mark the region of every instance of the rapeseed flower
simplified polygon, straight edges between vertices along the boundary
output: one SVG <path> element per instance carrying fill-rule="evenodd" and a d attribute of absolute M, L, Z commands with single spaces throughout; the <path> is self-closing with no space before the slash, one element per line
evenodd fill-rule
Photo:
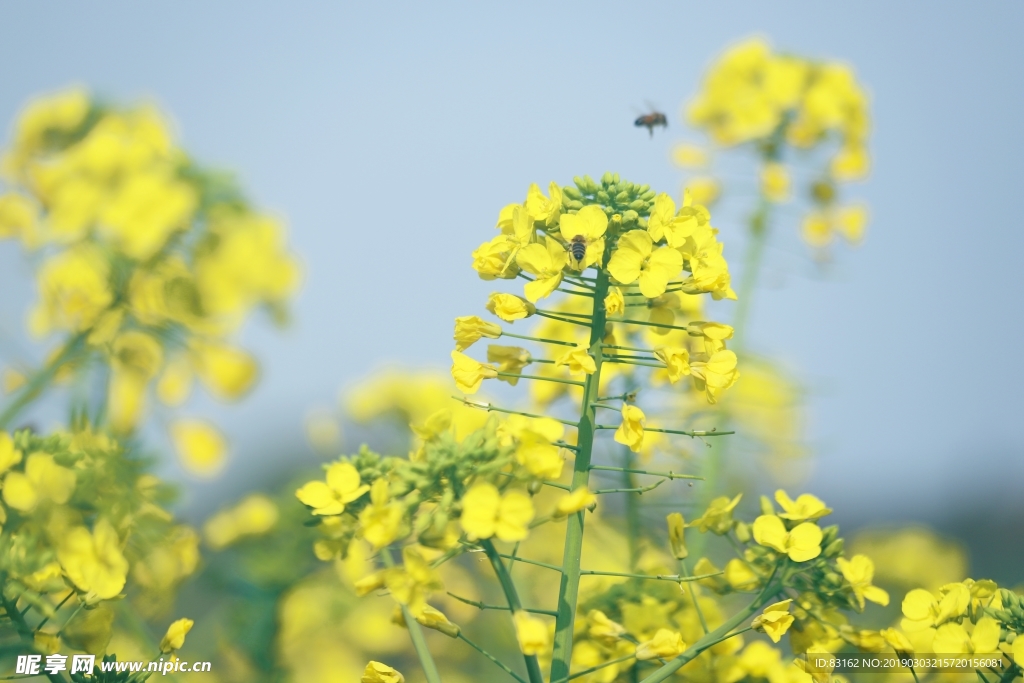
<path fill-rule="evenodd" d="M 185 618 L 177 620 L 170 625 L 160 643 L 160 652 L 166 654 L 179 650 L 184 644 L 186 635 L 191 629 L 194 624 L 193 620 Z"/>
<path fill-rule="evenodd" d="M 514 489 L 502 494 L 494 485 L 487 483 L 479 483 L 470 488 L 462 498 L 462 512 L 460 523 L 470 540 L 485 539 L 495 537 L 503 541 L 520 541 L 528 536 L 528 525 L 534 515 L 534 507 L 529 495 L 522 491 Z"/>
<path fill-rule="evenodd" d="M 458 389 L 467 394 L 472 394 L 478 391 L 483 380 L 498 377 L 498 370 L 492 365 L 480 363 L 458 351 L 451 351 L 452 364 L 451 373 Z"/>
<path fill-rule="evenodd" d="M 74 527 L 64 533 L 57 550 L 57 558 L 69 580 L 84 593 L 86 602 L 92 602 L 113 598 L 120 593 L 125 584 L 129 565 L 121 550 L 121 543 L 117 533 L 108 520 L 102 518 L 95 523 L 92 531 L 83 526 Z"/>
<path fill-rule="evenodd" d="M 889 597 L 887 592 L 871 583 L 874 575 L 874 565 L 870 558 L 865 555 L 855 555 L 849 561 L 841 557 L 836 560 L 838 566 L 843 576 L 850 584 L 853 589 L 855 597 L 860 608 L 863 610 L 865 599 L 884 606 L 888 604 Z"/>
<path fill-rule="evenodd" d="M 656 631 L 653 638 L 637 644 L 635 656 L 638 661 L 647 661 L 653 659 L 671 659 L 683 653 L 687 649 L 682 637 L 678 632 L 662 628 Z"/>
<path fill-rule="evenodd" d="M 776 515 L 761 515 L 755 520 L 752 530 L 754 539 L 760 544 L 771 548 L 787 556 L 795 562 L 805 562 L 818 556 L 821 552 L 822 530 L 815 524 L 807 522 L 798 525 L 790 531 L 787 531 L 784 522 Z"/>
<path fill-rule="evenodd" d="M 463 316 L 455 319 L 455 329 L 454 336 L 457 351 L 464 351 L 471 346 L 482 337 L 497 338 L 501 336 L 502 329 L 496 324 L 487 322 L 476 316 Z"/>
<path fill-rule="evenodd" d="M 644 437 L 644 425 L 646 417 L 639 407 L 628 404 L 622 407 L 622 421 L 614 436 L 614 440 L 629 447 L 634 452 L 638 452 L 643 445 Z"/>
<path fill-rule="evenodd" d="M 792 601 L 789 599 L 773 604 L 765 608 L 762 613 L 751 624 L 757 630 L 762 631 L 768 635 L 774 643 L 778 643 L 794 622 L 794 616 L 788 612 Z"/>
<path fill-rule="evenodd" d="M 506 322 L 511 322 L 528 317 L 534 314 L 536 310 L 534 304 L 514 295 L 500 293 L 492 293 L 486 305 L 487 310 Z"/>
<path fill-rule="evenodd" d="M 327 470 L 326 481 L 310 481 L 295 492 L 301 502 L 311 508 L 314 515 L 338 515 L 345 511 L 345 505 L 356 500 L 370 490 L 370 486 L 362 483 L 358 470 L 351 463 L 341 462 L 330 465 Z"/>
<path fill-rule="evenodd" d="M 678 251 L 667 246 L 654 248 L 654 242 L 650 234 L 645 231 L 634 230 L 628 232 L 621 237 L 608 265 L 608 272 L 621 284 L 631 284 L 638 281 L 640 290 L 645 297 L 654 298 L 664 293 L 670 280 L 682 271 L 683 260 Z"/>

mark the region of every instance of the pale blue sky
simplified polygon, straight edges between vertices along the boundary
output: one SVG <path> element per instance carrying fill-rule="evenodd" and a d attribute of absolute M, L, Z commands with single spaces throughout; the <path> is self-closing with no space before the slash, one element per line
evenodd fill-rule
<path fill-rule="evenodd" d="M 194 410 L 214 410 L 236 444 L 229 475 L 248 482 L 287 466 L 281 446 L 300 442 L 302 415 L 311 404 L 333 404 L 339 388 L 387 361 L 447 367 L 453 317 L 480 311 L 489 287 L 469 270 L 469 251 L 490 236 L 499 207 L 522 198 L 528 184 L 612 171 L 675 194 L 682 176 L 668 161 L 669 142 L 685 137 L 678 113 L 708 62 L 728 43 L 761 32 L 782 50 L 850 61 L 871 93 L 874 124 L 872 180 L 852 193 L 869 201 L 873 217 L 867 242 L 859 251 L 841 250 L 828 278 L 813 278 L 792 224 L 781 225 L 748 337 L 759 351 L 785 359 L 810 388 L 811 436 L 820 453 L 811 489 L 861 521 L 924 517 L 949 505 L 1019 494 L 1024 476 L 1022 315 L 1020 273 L 1024 234 L 1019 206 L 1024 183 L 1024 3 L 831 3 L 809 2 L 601 3 L 56 2 L 39 0 L 0 5 L 0 119 L 5 127 L 29 96 L 79 81 L 118 101 L 150 96 L 175 116 L 184 146 L 205 163 L 234 169 L 259 205 L 287 217 L 295 247 L 307 265 L 307 283 L 296 305 L 294 326 L 283 334 L 251 324 L 245 340 L 264 359 L 264 382 L 245 403 L 224 409 L 198 401 Z M 31 294 L 14 245 L 0 245 L 0 320 L 22 317 Z M 652 140 L 630 123 L 647 100 L 668 112 L 671 126 Z M 735 264 L 742 252 L 742 227 L 726 216 L 716 220 Z"/>

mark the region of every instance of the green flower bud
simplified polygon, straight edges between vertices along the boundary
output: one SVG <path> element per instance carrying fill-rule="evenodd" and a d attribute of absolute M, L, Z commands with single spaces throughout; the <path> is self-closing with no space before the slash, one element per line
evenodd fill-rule
<path fill-rule="evenodd" d="M 648 190 L 643 192 L 640 196 L 640 198 L 648 202 L 653 200 L 656 196 L 656 192 L 652 190 Z"/>
<path fill-rule="evenodd" d="M 637 188 L 637 194 L 643 195 L 650 192 L 650 187 L 647 183 Z M 655 195 L 651 192 L 652 197 Z"/>
<path fill-rule="evenodd" d="M 631 224 L 635 223 L 639 219 L 639 214 L 634 210 L 631 209 L 626 211 L 622 215 L 622 220 L 623 224 Z"/>
<path fill-rule="evenodd" d="M 619 191 L 615 196 L 615 202 L 618 204 L 623 205 L 629 202 L 630 198 L 628 193 L 624 191 Z"/>
<path fill-rule="evenodd" d="M 647 208 L 647 204 L 642 200 L 638 199 L 630 202 L 629 207 L 631 210 L 639 212 L 644 210 Z"/>
<path fill-rule="evenodd" d="M 596 193 L 596 198 L 600 203 L 605 205 L 610 204 L 610 197 L 606 191 L 602 190 L 598 190 Z"/>
<path fill-rule="evenodd" d="M 569 186 L 563 187 L 563 196 L 573 200 L 582 200 L 582 193 L 575 187 Z"/>
<path fill-rule="evenodd" d="M 643 229 L 646 229 L 648 225 L 648 222 L 646 218 L 641 217 L 637 222 L 638 226 Z"/>
<path fill-rule="evenodd" d="M 620 181 L 620 175 L 617 173 L 613 173 L 612 176 L 612 182 L 617 183 L 621 182 Z"/>
<path fill-rule="evenodd" d="M 577 200 L 569 200 L 571 201 L 564 202 L 567 208 L 571 210 L 577 210 L 582 209 L 584 205 L 581 201 Z"/>
<path fill-rule="evenodd" d="M 823 551 L 824 555 L 831 558 L 837 557 L 843 553 L 845 544 L 844 539 L 838 538 L 826 546 Z"/>
<path fill-rule="evenodd" d="M 838 536 L 839 527 L 836 525 L 832 525 L 822 529 L 823 535 L 821 545 L 826 546 L 832 543 Z"/>
<path fill-rule="evenodd" d="M 617 182 L 618 180 L 617 176 L 613 176 L 612 172 L 605 172 L 601 178 L 601 183 L 606 187 L 614 182 Z"/>

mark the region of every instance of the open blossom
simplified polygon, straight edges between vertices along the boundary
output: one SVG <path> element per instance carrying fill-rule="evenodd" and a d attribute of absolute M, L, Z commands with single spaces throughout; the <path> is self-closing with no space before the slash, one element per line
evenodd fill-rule
<path fill-rule="evenodd" d="M 805 562 L 818 556 L 821 552 L 822 530 L 815 524 L 807 522 L 798 525 L 790 531 L 787 531 L 783 522 L 780 518 L 774 515 L 760 515 L 753 524 L 753 537 L 759 544 L 770 547 L 779 552 L 787 555 L 795 562 Z"/>
<path fill-rule="evenodd" d="M 562 280 L 562 271 L 568 260 L 569 256 L 565 249 L 558 241 L 548 237 L 544 237 L 542 242 L 536 242 L 528 245 L 519 250 L 516 256 L 516 261 L 520 268 L 535 277 L 532 281 L 527 283 L 524 288 L 527 300 L 534 303 L 540 299 L 549 296 L 558 286 Z"/>
<path fill-rule="evenodd" d="M 615 441 L 626 445 L 634 452 L 638 452 L 643 444 L 645 415 L 639 407 L 628 404 L 622 407 L 622 421 L 614 436 Z"/>
<path fill-rule="evenodd" d="M 569 265 L 575 270 L 581 271 L 592 265 L 598 264 L 603 257 L 605 246 L 604 235 L 607 229 L 608 219 L 606 215 L 599 207 L 591 205 L 583 207 L 575 214 L 566 214 L 561 217 L 560 224 L 560 233 L 563 240 L 570 244 L 575 240 L 582 238 L 586 246 L 583 261 L 577 261 L 570 253 L 569 258 Z"/>
<path fill-rule="evenodd" d="M 511 322 L 528 317 L 534 314 L 536 309 L 532 303 L 513 295 L 502 293 L 492 293 L 486 305 L 487 310 L 506 322 Z"/>
<path fill-rule="evenodd" d="M 660 658 L 670 659 L 682 654 L 686 649 L 686 645 L 679 633 L 671 630 L 662 628 L 657 631 L 652 639 L 639 643 L 636 649 L 636 660 L 643 661 Z"/>
<path fill-rule="evenodd" d="M 570 347 L 557 358 L 555 364 L 556 367 L 566 366 L 571 373 L 579 374 L 580 373 L 593 374 L 596 370 L 596 363 L 585 346 L 578 346 L 576 347 Z"/>
<path fill-rule="evenodd" d="M 848 560 L 841 557 L 837 559 L 837 564 L 845 579 L 850 583 L 859 606 L 863 609 L 865 600 L 882 605 L 887 605 L 889 601 L 889 593 L 871 583 L 874 575 L 874 565 L 871 559 L 865 555 L 859 554 Z"/>
<path fill-rule="evenodd" d="M 792 601 L 788 599 L 773 604 L 765 608 L 761 615 L 753 621 L 752 626 L 756 629 L 766 633 L 774 643 L 778 643 L 794 621 L 794 616 L 788 612 Z"/>
<path fill-rule="evenodd" d="M 370 486 L 362 484 L 360 474 L 352 464 L 345 462 L 332 464 L 327 470 L 326 481 L 310 481 L 295 492 L 300 502 L 312 508 L 313 515 L 338 515 L 345 511 L 345 505 L 359 498 L 370 490 Z"/>
<path fill-rule="evenodd" d="M 608 265 L 608 271 L 621 284 L 631 284 L 638 281 L 640 290 L 645 297 L 654 298 L 664 293 L 670 280 L 682 271 L 683 260 L 678 251 L 667 246 L 654 249 L 652 237 L 647 231 L 634 230 L 628 232 L 620 238 L 616 249 Z"/>
<path fill-rule="evenodd" d="M 463 511 L 460 520 L 462 526 L 471 540 L 484 539 L 494 536 L 503 541 L 517 541 L 525 539 L 528 534 L 528 525 L 534 515 L 534 507 L 529 495 L 522 491 L 514 489 L 502 494 L 493 484 L 481 483 L 470 488 L 462 498 Z"/>
<path fill-rule="evenodd" d="M 472 394 L 478 391 L 483 380 L 498 377 L 498 370 L 492 365 L 480 363 L 458 351 L 452 351 L 451 355 L 453 362 L 451 373 L 459 390 L 467 394 Z"/>
<path fill-rule="evenodd" d="M 455 319 L 455 325 L 454 338 L 456 342 L 456 350 L 463 352 L 482 337 L 497 338 L 501 336 L 502 329 L 496 324 L 485 321 L 477 316 L 463 316 Z"/>

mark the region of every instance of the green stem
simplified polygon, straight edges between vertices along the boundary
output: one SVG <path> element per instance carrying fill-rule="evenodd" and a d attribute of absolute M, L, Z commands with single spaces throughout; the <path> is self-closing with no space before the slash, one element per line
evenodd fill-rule
<path fill-rule="evenodd" d="M 709 630 L 703 611 L 699 604 L 693 582 L 688 580 L 687 585 L 692 602 L 702 627 L 703 632 L 707 634 Z M 682 576 L 689 578 L 690 576 L 689 570 L 685 559 L 678 560 Z"/>
<path fill-rule="evenodd" d="M 497 372 L 498 377 L 504 377 L 545 381 L 573 385 L 582 387 L 586 383 L 578 381 L 529 375 L 525 375 L 516 373 Z"/>
<path fill-rule="evenodd" d="M 625 472 L 663 477 L 671 480 L 678 479 L 701 480 L 701 477 L 694 475 L 688 475 L 669 472 L 662 472 L 650 471 L 642 469 L 605 466 L 591 466 L 590 470 L 621 472 Z"/>
<path fill-rule="evenodd" d="M 463 398 L 453 396 L 454 399 L 458 400 L 468 407 L 475 408 L 489 412 L 499 412 L 509 414 L 519 415 L 532 418 L 545 419 L 551 419 L 568 426 L 577 427 L 576 423 L 569 421 L 538 414 L 531 413 L 515 410 L 506 409 L 495 406 L 489 403 L 477 402 Z"/>
<path fill-rule="evenodd" d="M 70 339 L 59 353 L 30 379 L 27 384 L 20 389 L 16 395 L 0 415 L 0 430 L 6 429 L 19 413 L 41 394 L 63 365 L 80 351 L 89 331 L 79 333 Z"/>
<path fill-rule="evenodd" d="M 488 610 L 509 611 L 512 609 L 505 605 L 492 605 L 462 597 L 448 591 L 446 594 L 456 600 L 475 607 L 481 610 Z M 541 614 L 549 616 L 556 616 L 556 611 L 524 607 L 520 609 L 529 613 Z"/>
<path fill-rule="evenodd" d="M 733 635 L 733 630 L 756 612 L 764 605 L 768 598 L 778 590 L 780 584 L 769 581 L 760 594 L 746 607 L 692 645 L 688 650 L 643 679 L 640 683 L 661 683 L 686 664 L 698 656 L 704 651 Z"/>
<path fill-rule="evenodd" d="M 634 493 L 641 495 L 654 489 L 665 483 L 666 479 L 661 479 L 653 484 L 647 486 L 641 487 L 634 486 L 632 487 L 614 488 L 610 489 L 598 489 L 592 492 L 596 495 L 615 493 Z M 627 472 L 627 477 L 631 476 Z"/>
<path fill-rule="evenodd" d="M 575 342 L 564 341 L 514 334 L 503 330 L 500 336 L 505 336 L 542 343 L 569 346 L 576 346 Z"/>
<path fill-rule="evenodd" d="M 678 574 L 664 575 L 651 575 L 593 570 L 580 570 L 580 575 L 605 576 L 610 576 L 639 579 L 648 580 L 658 580 L 671 581 L 675 583 L 681 583 L 697 581 L 707 578 L 723 575 L 724 571 L 694 576 L 683 576 Z"/>
<path fill-rule="evenodd" d="M 469 645 L 483 655 L 500 668 L 520 683 L 527 683 L 527 681 L 513 671 L 493 655 L 466 637 L 460 632 L 457 637 Z"/>
<path fill-rule="evenodd" d="M 578 449 L 575 459 L 571 486 L 573 491 L 588 486 L 596 422 L 596 410 L 592 405 L 597 399 L 603 359 L 602 343 L 605 335 L 606 312 L 603 303 L 608 294 L 610 282 L 606 268 L 610 255 L 610 244 L 606 248 L 603 260 L 603 267 L 598 271 L 590 327 L 589 351 L 595 362 L 595 371 L 586 378 L 577 438 Z M 582 510 L 568 516 L 562 563 L 562 574 L 559 588 L 551 676 L 551 681 L 568 677 L 573 645 L 573 630 L 578 598 L 584 526 L 584 515 Z"/>
<path fill-rule="evenodd" d="M 514 613 L 523 609 L 516 587 L 506 567 L 494 545 L 490 539 L 480 541 L 480 545 L 490 561 L 504 593 L 510 610 Z M 524 659 L 530 683 L 543 683 L 543 678 L 536 655 L 529 655 L 523 654 Z"/>
<path fill-rule="evenodd" d="M 599 665 L 577 672 L 557 682 L 558 683 L 566 683 L 571 680 L 584 676 L 602 669 L 634 658 L 636 654 L 629 654 L 603 663 Z"/>
<path fill-rule="evenodd" d="M 428 683 L 441 683 L 441 678 L 436 664 L 428 648 L 422 628 L 406 605 L 400 604 L 401 611 L 415 651 L 422 667 Z M 381 559 L 386 567 L 392 568 L 395 564 L 388 548 L 382 548 L 380 552 Z"/>
<path fill-rule="evenodd" d="M 33 632 L 18 609 L 17 610 L 16 600 L 10 600 L 4 596 L 2 589 L 6 582 L 6 576 L 0 576 L 0 604 L 14 625 L 25 646 L 29 647 L 32 651 L 36 651 L 35 641 Z M 56 673 L 43 673 L 52 683 L 65 683 L 63 677 Z"/>

